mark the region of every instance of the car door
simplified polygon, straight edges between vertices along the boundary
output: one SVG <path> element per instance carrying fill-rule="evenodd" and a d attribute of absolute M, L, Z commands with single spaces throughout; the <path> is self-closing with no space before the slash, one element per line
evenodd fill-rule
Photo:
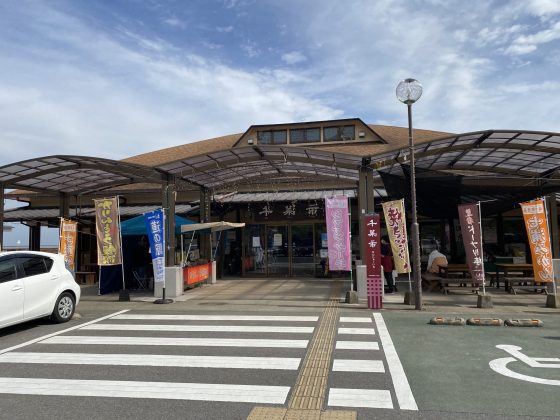
<path fill-rule="evenodd" d="M 18 256 L 19 264 L 24 274 L 24 319 L 31 319 L 51 314 L 54 307 L 60 274 L 50 270 L 53 264 L 51 258 L 35 255 L 30 255 L 26 256 Z"/>
<path fill-rule="evenodd" d="M 23 321 L 24 301 L 24 293 L 23 280 L 18 278 L 17 271 L 16 259 L 10 255 L 6 257 L 0 257 L 0 327 L 17 323 Z"/>

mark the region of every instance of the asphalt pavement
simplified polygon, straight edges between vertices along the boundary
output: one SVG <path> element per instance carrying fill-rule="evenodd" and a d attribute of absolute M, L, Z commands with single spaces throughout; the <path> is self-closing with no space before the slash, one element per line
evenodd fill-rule
<path fill-rule="evenodd" d="M 353 414 L 353 418 L 470 419 L 557 418 L 560 414 L 560 311 L 544 307 L 544 294 L 510 295 L 495 290 L 495 309 L 476 309 L 476 295 L 426 293 L 422 312 L 402 303 L 402 285 L 399 294 L 388 296 L 382 311 L 369 311 L 364 304 L 349 305 L 342 302 L 349 280 L 335 293 L 336 307 L 329 308 L 335 279 L 233 279 L 188 291 L 171 305 L 154 305 L 146 293 L 132 293 L 132 302 L 118 302 L 117 295 L 99 296 L 86 290 L 75 319 L 59 326 L 42 319 L 0 330 L 0 418 L 20 419 L 35 418 L 109 419 L 120 418 L 245 419 L 255 414 L 255 407 L 293 411 L 298 385 L 304 381 L 314 345 L 326 339 L 328 352 L 318 358 L 327 358 L 324 383 L 316 386 L 321 397 L 321 412 L 307 411 L 309 415 Z M 538 328 L 429 325 L 430 318 L 437 315 L 488 318 L 539 318 L 545 326 Z M 334 314 L 328 322 L 326 313 Z"/>

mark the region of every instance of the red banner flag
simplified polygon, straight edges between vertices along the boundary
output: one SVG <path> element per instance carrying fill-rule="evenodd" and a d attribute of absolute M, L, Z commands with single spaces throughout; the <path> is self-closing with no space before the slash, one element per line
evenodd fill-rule
<path fill-rule="evenodd" d="M 61 221 L 60 231 L 59 246 L 59 254 L 64 255 L 64 258 L 67 268 L 72 271 L 75 271 L 75 259 L 76 249 L 77 231 L 77 227 L 78 223 L 75 221 L 73 221 L 62 218 Z"/>
<path fill-rule="evenodd" d="M 381 273 L 380 234 L 380 217 L 376 214 L 363 216 L 364 229 L 365 237 L 361 240 L 365 241 L 365 260 L 367 276 L 367 286 L 368 308 L 373 309 L 382 309 L 383 283 Z"/>
<path fill-rule="evenodd" d="M 480 283 L 484 282 L 485 275 L 483 259 L 482 237 L 480 227 L 480 221 L 478 208 L 478 204 L 464 204 L 458 206 L 461 229 L 466 256 L 467 261 L 473 282 Z"/>

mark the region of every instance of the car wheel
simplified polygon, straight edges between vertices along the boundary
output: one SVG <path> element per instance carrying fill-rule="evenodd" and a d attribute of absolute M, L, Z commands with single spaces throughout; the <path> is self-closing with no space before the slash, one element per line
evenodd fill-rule
<path fill-rule="evenodd" d="M 71 294 L 67 292 L 63 292 L 58 298 L 55 305 L 51 318 L 56 322 L 61 323 L 69 321 L 72 317 L 74 313 L 75 307 L 75 299 Z"/>

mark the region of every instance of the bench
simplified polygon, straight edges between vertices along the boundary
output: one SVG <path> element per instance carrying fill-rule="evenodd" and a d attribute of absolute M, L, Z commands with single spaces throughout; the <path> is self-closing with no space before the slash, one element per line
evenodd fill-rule
<path fill-rule="evenodd" d="M 480 287 L 472 285 L 470 286 L 460 286 L 452 285 L 454 286 L 448 285 L 443 285 L 442 288 L 444 294 L 448 294 L 449 291 L 468 291 L 471 293 L 478 293 L 480 289 Z"/>
<path fill-rule="evenodd" d="M 75 274 L 75 278 L 77 283 L 79 284 L 92 285 L 95 283 L 96 279 L 96 272 L 82 271 L 76 271 Z"/>
<path fill-rule="evenodd" d="M 506 291 L 509 285 L 509 292 L 515 295 L 519 291 L 524 290 L 537 292 L 540 291 L 548 294 L 547 288 L 547 284 L 536 284 L 536 283 L 533 277 L 506 277 L 505 280 Z"/>

